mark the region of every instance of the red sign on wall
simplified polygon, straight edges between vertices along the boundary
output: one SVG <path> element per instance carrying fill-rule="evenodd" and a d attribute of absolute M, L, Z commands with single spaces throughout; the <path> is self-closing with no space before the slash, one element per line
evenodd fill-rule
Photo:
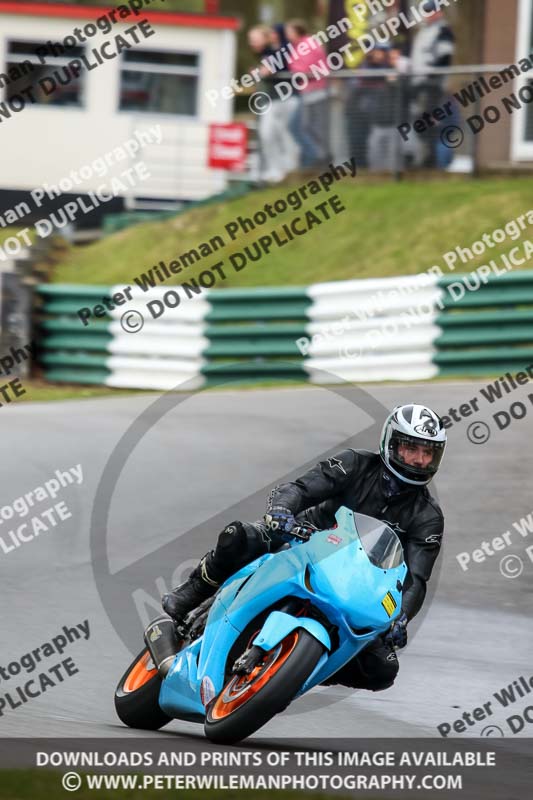
<path fill-rule="evenodd" d="M 210 124 L 209 129 L 208 167 L 233 171 L 241 171 L 245 170 L 248 145 L 248 129 L 246 125 L 241 123 L 233 124 Z"/>

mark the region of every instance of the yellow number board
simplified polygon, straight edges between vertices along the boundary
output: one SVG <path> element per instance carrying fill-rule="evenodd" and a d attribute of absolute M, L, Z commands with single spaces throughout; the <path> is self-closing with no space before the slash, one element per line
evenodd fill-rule
<path fill-rule="evenodd" d="M 385 596 L 382 601 L 382 605 L 390 618 L 393 614 L 397 607 L 397 604 L 394 598 L 389 591 Z"/>

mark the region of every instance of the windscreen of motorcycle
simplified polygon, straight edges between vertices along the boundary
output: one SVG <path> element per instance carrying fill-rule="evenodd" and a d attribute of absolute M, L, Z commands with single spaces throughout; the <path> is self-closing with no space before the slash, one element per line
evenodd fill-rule
<path fill-rule="evenodd" d="M 374 566 L 384 569 L 394 569 L 404 563 L 404 555 L 401 543 L 396 533 L 385 523 L 366 515 L 355 513 L 353 515 L 356 528 L 362 545 L 370 561 Z"/>

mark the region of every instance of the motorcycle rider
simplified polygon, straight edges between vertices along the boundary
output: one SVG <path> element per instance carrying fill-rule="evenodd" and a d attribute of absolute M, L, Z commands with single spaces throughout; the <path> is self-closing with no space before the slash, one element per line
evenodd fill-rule
<path fill-rule="evenodd" d="M 444 523 L 442 512 L 427 487 L 439 468 L 446 445 L 446 432 L 439 416 L 426 406 L 413 403 L 396 407 L 386 419 L 381 436 L 379 453 L 348 449 L 321 462 L 296 480 L 276 487 L 270 494 L 264 519 L 254 523 L 233 522 L 221 532 L 215 549 L 207 553 L 185 582 L 162 598 L 163 610 L 178 622 L 182 622 L 188 613 L 209 597 L 234 573 L 261 555 L 278 550 L 296 525 L 316 530 L 326 530 L 336 526 L 335 513 L 341 505 L 387 522 L 397 534 L 403 546 L 408 572 L 404 585 L 401 614 L 386 634 L 378 637 L 326 682 L 377 691 L 391 687 L 396 677 L 399 666 L 395 650 L 407 644 L 407 624 L 420 610 L 426 594 L 426 585 L 440 550 Z"/>

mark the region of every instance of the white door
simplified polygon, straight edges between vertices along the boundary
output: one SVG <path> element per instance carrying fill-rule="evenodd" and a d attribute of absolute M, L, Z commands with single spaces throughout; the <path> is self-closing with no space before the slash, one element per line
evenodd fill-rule
<path fill-rule="evenodd" d="M 526 104 L 519 112 L 515 112 L 513 116 L 512 139 L 512 160 L 517 161 L 533 160 L 533 104 Z M 528 57 L 533 53 L 533 0 L 519 0 L 518 15 L 517 45 L 516 62 L 523 58 Z M 533 86 L 533 71 L 522 74 L 517 80 L 516 92 L 526 85 Z"/>

